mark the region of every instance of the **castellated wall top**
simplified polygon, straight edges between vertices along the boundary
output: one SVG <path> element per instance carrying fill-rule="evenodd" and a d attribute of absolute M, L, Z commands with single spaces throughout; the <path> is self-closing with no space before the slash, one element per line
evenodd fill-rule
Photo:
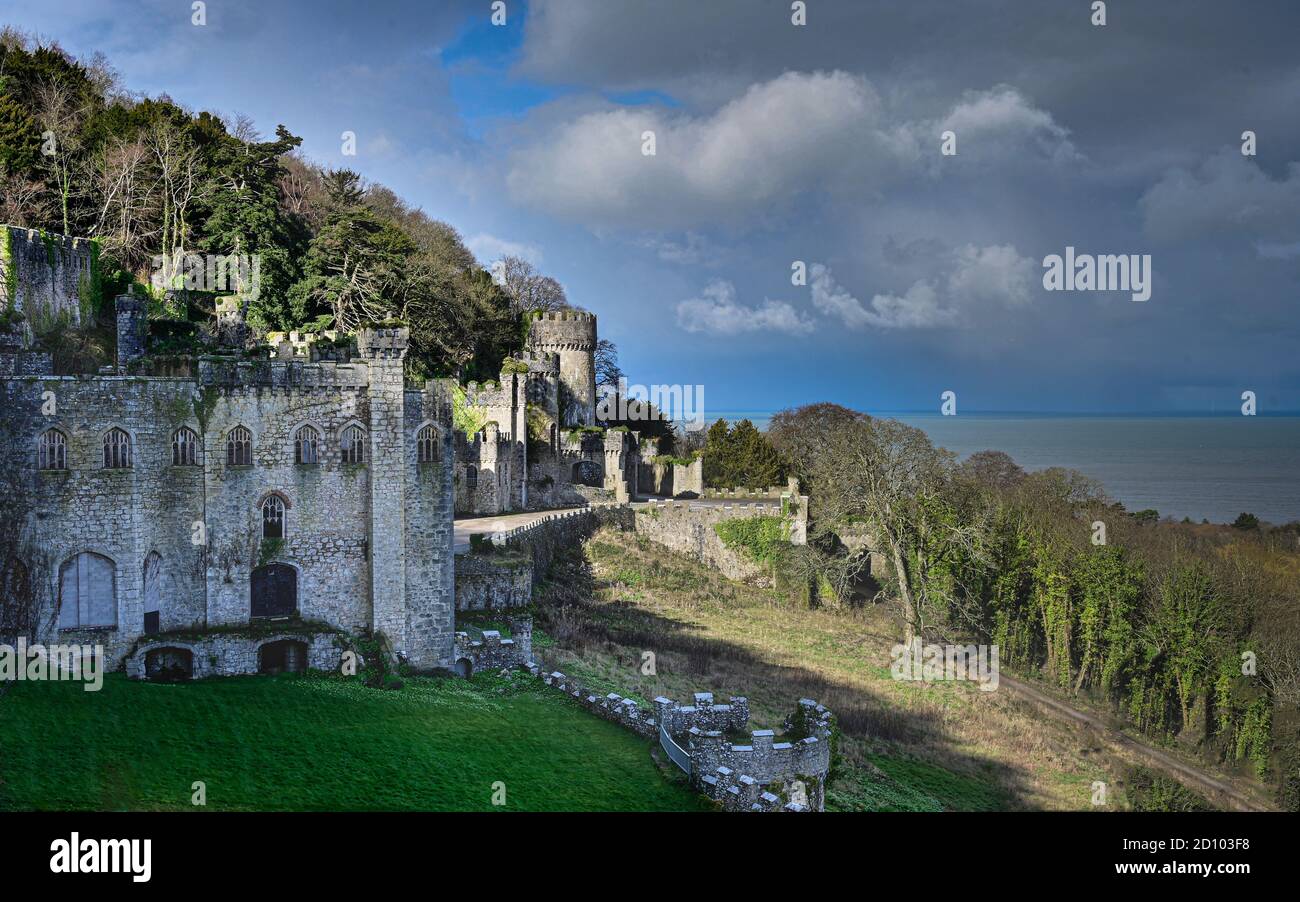
<path fill-rule="evenodd" d="M 29 322 L 40 323 L 66 316 L 74 324 L 80 324 L 82 285 L 92 280 L 96 257 L 95 247 L 90 239 L 61 235 L 13 226 L 3 226 L 0 230 L 0 309 L 14 308 L 22 312 Z"/>
<path fill-rule="evenodd" d="M 532 317 L 528 343 L 533 351 L 544 351 L 550 349 L 594 350 L 597 339 L 597 319 L 594 314 L 584 311 L 536 311 Z"/>

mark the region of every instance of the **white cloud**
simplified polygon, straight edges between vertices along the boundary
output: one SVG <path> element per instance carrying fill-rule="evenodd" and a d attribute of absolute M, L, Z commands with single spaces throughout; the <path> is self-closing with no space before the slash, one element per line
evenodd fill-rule
<path fill-rule="evenodd" d="M 932 283 L 919 279 L 902 295 L 876 294 L 869 307 L 838 285 L 829 269 L 821 264 L 813 264 L 812 300 L 815 307 L 824 314 L 837 318 L 850 329 L 860 329 L 868 326 L 883 329 L 920 329 L 954 325 L 957 319 L 956 312 L 942 307 Z"/>
<path fill-rule="evenodd" d="M 814 307 L 825 315 L 837 319 L 850 329 L 928 329 L 970 325 L 980 311 L 1025 305 L 1033 298 L 1031 291 L 1036 270 L 1034 261 L 1020 255 L 1012 245 L 978 247 L 967 245 L 956 251 L 946 278 L 916 280 L 903 294 L 888 293 L 876 294 L 867 305 L 836 282 L 830 269 L 821 263 L 812 265 L 811 295 Z"/>
<path fill-rule="evenodd" d="M 518 257 L 539 266 L 543 259 L 543 251 L 534 245 L 509 241 L 487 233 L 480 233 L 464 241 L 466 246 L 480 262 L 490 263 L 508 256 Z"/>
<path fill-rule="evenodd" d="M 805 335 L 814 329 L 813 323 L 787 303 L 766 299 L 759 307 L 751 307 L 737 303 L 735 287 L 730 281 L 714 280 L 705 287 L 699 297 L 679 302 L 676 307 L 677 323 L 688 332 L 729 336 L 762 331 L 775 331 L 795 335 Z"/>
<path fill-rule="evenodd" d="M 957 137 L 957 159 L 1000 160 L 1010 159 L 1020 167 L 1035 159 L 1056 163 L 1074 163 L 1082 158 L 1068 136 L 1068 130 L 1056 123 L 1050 113 L 1032 106 L 1017 90 L 1003 84 L 990 90 L 967 92 L 948 114 L 929 131 L 928 139 L 934 143 L 944 131 L 951 130 Z"/>
<path fill-rule="evenodd" d="M 548 123 L 539 115 L 536 128 L 510 158 L 506 184 L 515 201 L 596 226 L 610 224 L 654 229 L 699 229 L 710 223 L 743 224 L 769 216 L 798 198 L 866 196 L 893 186 L 905 187 L 918 175 L 945 173 L 939 153 L 939 134 L 946 126 L 958 131 L 959 153 L 981 161 L 981 179 L 993 165 L 1024 167 L 1027 161 L 1076 157 L 1064 129 L 1010 87 L 968 94 L 941 120 L 910 120 L 885 104 L 867 79 L 841 71 L 804 73 L 790 72 L 752 86 L 711 113 L 694 115 L 647 106 L 589 111 Z M 649 130 L 655 134 L 655 156 L 642 154 L 642 135 Z"/>
<path fill-rule="evenodd" d="M 996 303 L 1008 306 L 1022 306 L 1032 299 L 1031 290 L 1039 270 L 1034 261 L 1020 255 L 1014 246 L 1003 245 L 978 248 L 973 245 L 966 245 L 958 250 L 956 266 L 948 278 L 948 293 L 955 301 L 963 304 Z"/>

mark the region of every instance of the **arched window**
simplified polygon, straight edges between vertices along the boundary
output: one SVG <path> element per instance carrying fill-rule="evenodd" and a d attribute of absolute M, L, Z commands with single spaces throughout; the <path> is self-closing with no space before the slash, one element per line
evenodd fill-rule
<path fill-rule="evenodd" d="M 63 433 L 56 429 L 50 428 L 40 435 L 38 443 L 38 469 L 43 470 L 67 470 L 66 449 L 66 438 Z"/>
<path fill-rule="evenodd" d="M 115 627 L 117 622 L 117 609 L 115 591 L 114 562 L 108 558 L 91 552 L 84 552 L 64 562 L 60 570 L 59 628 L 94 628 Z"/>
<path fill-rule="evenodd" d="M 227 432 L 227 466 L 248 466 L 252 465 L 251 454 L 251 432 L 243 426 L 236 426 Z"/>
<path fill-rule="evenodd" d="M 365 434 L 361 427 L 356 425 L 350 425 L 343 430 L 341 441 L 341 450 L 342 464 L 360 464 L 365 462 L 365 451 L 364 446 Z"/>
<path fill-rule="evenodd" d="M 262 503 L 262 538 L 267 539 L 283 539 L 285 535 L 285 503 L 279 495 L 271 494 Z"/>
<path fill-rule="evenodd" d="M 466 480 L 467 490 L 471 493 L 475 492 L 477 488 L 478 478 L 478 470 L 472 465 L 467 465 L 466 470 Z"/>
<path fill-rule="evenodd" d="M 295 464 L 319 464 L 319 448 L 320 434 L 312 425 L 303 425 L 295 433 L 294 441 L 295 449 Z"/>
<path fill-rule="evenodd" d="M 182 427 L 174 433 L 172 443 L 172 466 L 196 466 L 198 462 L 198 448 L 199 438 L 196 432 L 186 427 Z"/>
<path fill-rule="evenodd" d="M 417 458 L 419 463 L 428 463 L 436 461 L 437 435 L 432 425 L 426 425 L 417 433 Z"/>
<path fill-rule="evenodd" d="M 120 428 L 114 428 L 104 435 L 104 468 L 128 468 L 132 467 L 131 440 L 129 434 Z"/>

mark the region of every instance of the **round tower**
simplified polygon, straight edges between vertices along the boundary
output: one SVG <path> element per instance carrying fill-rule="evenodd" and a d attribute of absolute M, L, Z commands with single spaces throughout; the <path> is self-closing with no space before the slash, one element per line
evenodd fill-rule
<path fill-rule="evenodd" d="M 584 311 L 564 310 L 533 313 L 528 341 L 529 350 L 541 354 L 558 354 L 560 362 L 558 407 L 560 423 L 565 426 L 595 425 L 596 387 L 595 364 L 594 360 L 597 341 L 597 323 L 595 315 Z"/>

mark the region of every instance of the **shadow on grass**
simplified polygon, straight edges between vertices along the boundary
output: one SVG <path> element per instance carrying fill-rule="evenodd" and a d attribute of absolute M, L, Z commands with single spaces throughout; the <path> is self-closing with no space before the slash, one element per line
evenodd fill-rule
<path fill-rule="evenodd" d="M 597 580 L 582 547 L 571 548 L 556 560 L 541 593 L 538 611 L 540 625 L 562 650 L 575 654 L 612 652 L 639 662 L 642 650 L 653 649 L 659 662 L 672 661 L 674 675 L 694 678 L 699 688 L 722 687 L 751 698 L 761 695 L 793 708 L 797 698 L 814 698 L 835 712 L 840 730 L 849 737 L 905 746 L 933 748 L 949 768 L 908 755 L 869 754 L 859 767 L 839 775 L 831 789 L 876 810 L 991 810 L 1015 807 L 1011 801 L 1031 795 L 1019 771 L 994 760 L 962 753 L 936 712 L 904 709 L 896 702 L 807 666 L 789 666 L 767 660 L 742 643 L 706 634 L 704 627 L 646 609 L 631 601 L 598 599 L 601 591 L 613 588 L 666 590 L 728 598 L 759 591 L 736 586 L 691 561 L 657 548 L 649 553 L 636 547 L 635 540 L 618 543 L 596 539 L 596 550 L 616 578 L 606 581 Z M 629 686 L 610 687 L 627 695 Z M 889 780 L 899 784 L 900 792 L 888 787 Z"/>

